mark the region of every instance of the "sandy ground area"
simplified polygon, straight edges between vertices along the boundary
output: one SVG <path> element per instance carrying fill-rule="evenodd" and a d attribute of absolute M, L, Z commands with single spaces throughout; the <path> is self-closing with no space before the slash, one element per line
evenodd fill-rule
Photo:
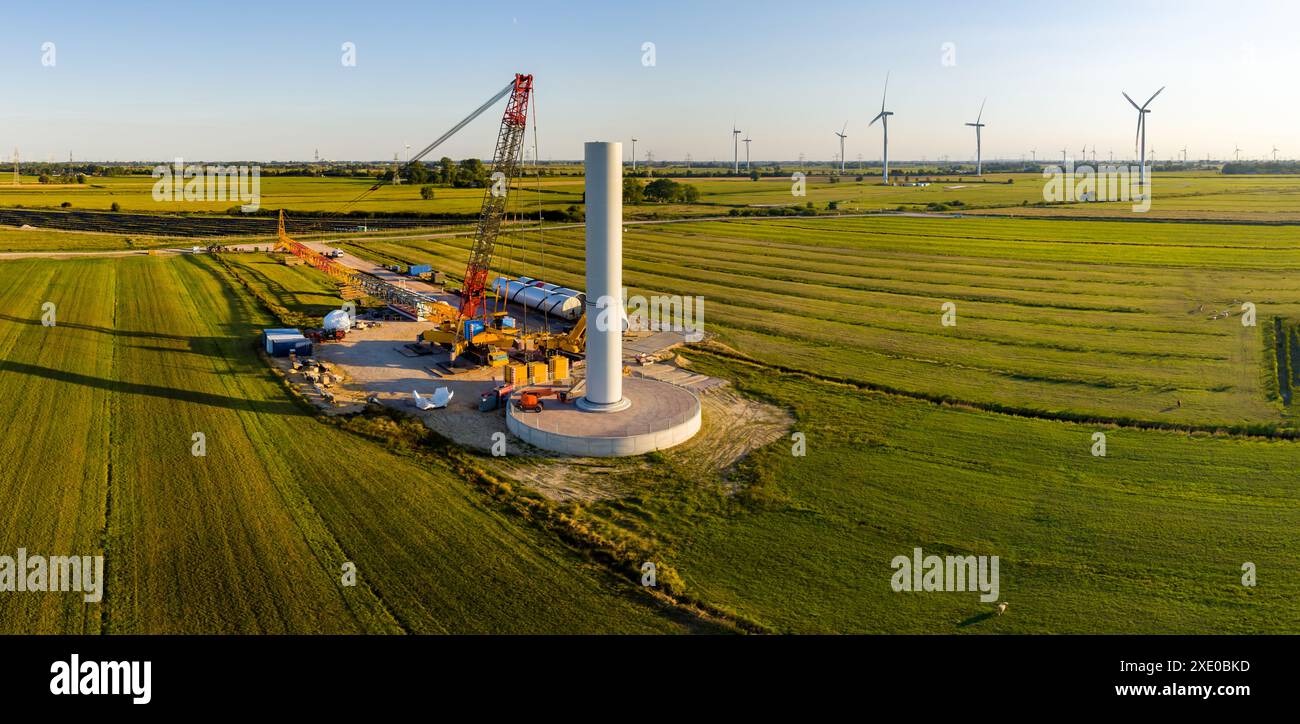
<path fill-rule="evenodd" d="M 350 332 L 344 341 L 316 344 L 316 357 L 335 366 L 340 372 L 342 394 L 362 403 L 373 396 L 381 403 L 419 417 L 430 429 L 462 445 L 490 451 L 494 432 L 507 432 L 503 413 L 479 412 L 479 395 L 501 383 L 503 373 L 501 369 L 484 368 L 447 375 L 437 368 L 437 363 L 448 364 L 448 354 L 441 350 L 429 355 L 416 356 L 404 347 L 433 324 L 407 321 L 388 321 L 379 326 Z M 420 411 L 414 405 L 412 392 L 418 391 L 422 397 L 431 396 L 440 387 L 447 387 L 453 395 L 448 407 L 435 410 Z M 515 449 L 511 453 L 520 454 L 523 450 Z"/>
<path fill-rule="evenodd" d="M 794 420 L 787 410 L 742 396 L 729 387 L 717 387 L 700 394 L 703 418 L 701 432 L 687 443 L 662 452 L 702 484 L 726 483 L 727 473 L 751 451 L 787 436 Z M 649 471 L 653 463 L 643 458 L 576 458 L 541 452 L 529 457 L 492 458 L 487 466 L 499 473 L 529 486 L 551 500 L 560 502 L 597 500 L 622 496 L 630 492 L 628 480 L 636 480 L 636 470 Z"/>
<path fill-rule="evenodd" d="M 653 464 L 643 458 L 625 459 L 577 458 L 541 451 L 518 442 L 506 429 L 504 410 L 481 412 L 477 409 L 480 394 L 497 386 L 503 373 L 500 369 L 483 368 L 447 376 L 435 364 L 449 362 L 446 351 L 415 357 L 403 347 L 433 324 L 391 320 L 373 328 L 351 331 L 344 341 L 316 344 L 315 354 L 339 379 L 328 390 L 334 401 L 321 398 L 298 374 L 289 376 L 310 399 L 332 415 L 359 411 L 370 398 L 418 417 L 431 429 L 463 446 L 491 452 L 495 433 L 503 433 L 507 444 L 505 457 L 484 457 L 485 467 L 532 488 L 556 501 L 589 500 L 620 496 L 628 492 L 610 472 L 633 470 Z M 681 358 L 674 356 L 653 365 L 676 370 L 700 398 L 703 410 L 703 428 L 695 438 L 664 453 L 702 481 L 725 480 L 727 471 L 751 451 L 785 436 L 794 422 L 790 414 L 783 409 L 742 396 L 719 379 L 700 386 L 697 375 L 687 374 Z M 412 391 L 431 396 L 438 387 L 446 387 L 454 394 L 448 408 L 428 411 L 416 410 L 412 401 Z M 642 372 L 633 359 L 629 360 L 634 375 Z M 581 379 L 582 366 L 575 369 L 575 380 Z M 285 370 L 288 361 L 276 360 L 277 365 Z"/>

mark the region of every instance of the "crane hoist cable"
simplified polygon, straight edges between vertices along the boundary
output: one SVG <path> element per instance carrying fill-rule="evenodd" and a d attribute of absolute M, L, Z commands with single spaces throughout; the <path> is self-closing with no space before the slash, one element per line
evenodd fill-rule
<path fill-rule="evenodd" d="M 538 234 L 540 254 L 539 266 L 541 271 L 541 278 L 546 279 L 545 239 L 543 225 L 544 221 L 542 206 L 542 191 L 538 135 L 538 117 L 536 97 L 535 91 L 532 100 L 532 113 L 531 117 L 533 134 L 534 150 L 534 166 L 537 182 Z M 543 310 L 543 328 L 546 333 L 550 332 L 549 308 Z"/>
<path fill-rule="evenodd" d="M 514 90 L 516 83 L 512 81 L 491 98 L 406 162 L 396 173 L 395 178 L 399 178 L 403 174 L 407 172 L 435 149 L 497 102 Z M 383 183 L 377 183 L 344 205 L 344 210 L 360 201 L 381 187 Z"/>
<path fill-rule="evenodd" d="M 509 188 L 518 170 L 520 153 L 527 126 L 527 112 L 533 85 L 532 75 L 516 74 L 506 109 L 502 119 L 494 155 L 493 184 L 485 189 L 482 208 L 475 238 L 468 262 L 462 292 L 462 300 L 458 312 L 460 320 L 476 319 L 480 310 L 485 310 L 484 302 L 488 273 L 496 240 L 505 211 Z"/>

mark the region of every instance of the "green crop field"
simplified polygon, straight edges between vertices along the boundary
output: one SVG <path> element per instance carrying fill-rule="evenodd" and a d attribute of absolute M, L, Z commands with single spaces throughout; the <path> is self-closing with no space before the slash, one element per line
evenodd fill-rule
<path fill-rule="evenodd" d="M 806 456 L 793 456 L 789 440 L 777 442 L 755 455 L 727 481 L 699 481 L 667 456 L 648 487 L 642 470 L 623 472 L 631 495 L 592 507 L 587 513 L 636 535 L 654 538 L 694 594 L 773 631 L 801 633 L 1232 633 L 1293 632 L 1300 628 L 1300 535 L 1300 496 L 1292 474 L 1300 459 L 1297 444 L 1109 428 L 1107 457 L 1093 457 L 1089 452 L 1095 427 L 990 414 L 849 389 L 696 354 L 696 370 L 733 379 L 742 391 L 793 409 L 807 445 Z M 917 548 L 936 555 L 999 555 L 1001 600 L 1009 601 L 1014 615 L 995 618 L 975 594 L 919 595 L 892 591 L 890 561 Z M 1245 561 L 1268 573 L 1269 581 L 1255 589 L 1240 585 Z M 738 496 L 724 492 L 737 484 L 746 486 Z"/>
<path fill-rule="evenodd" d="M 570 524 L 645 551 L 681 575 L 688 600 L 763 632 L 1206 633 L 1294 632 L 1300 625 L 1300 491 L 1291 483 L 1300 460 L 1291 390 L 1300 380 L 1300 244 L 1289 226 L 967 218 L 761 218 L 628 226 L 623 277 L 632 295 L 702 295 L 710 345 L 685 353 L 696 370 L 728 379 L 741 394 L 788 410 L 808 449 L 795 456 L 789 435 L 752 453 L 733 469 L 701 472 L 690 447 L 602 466 L 603 488 L 623 492 L 595 501 L 552 503 Z M 315 419 L 298 406 L 252 352 L 253 331 L 273 321 L 249 292 L 296 313 L 317 315 L 338 302 L 324 275 L 259 253 L 222 256 L 248 289 L 211 258 L 195 256 L 0 261 L 7 314 L 0 319 L 0 411 L 33 433 L 2 442 L 15 465 L 0 475 L 10 518 L 0 549 L 106 551 L 110 582 L 101 608 L 60 597 L 0 598 L 6 631 L 624 631 L 693 631 L 637 593 L 627 563 L 593 562 L 536 517 L 509 512 L 465 478 L 467 467 L 492 466 L 463 452 L 421 459 Z M 1015 615 L 993 618 L 974 593 L 922 597 L 890 590 L 890 560 L 917 547 L 937 555 L 999 555 L 1001 595 Z M 495 270 L 582 286 L 583 231 L 551 228 L 503 235 Z M 459 278 L 471 238 L 402 236 L 355 238 L 340 245 L 374 260 L 428 263 Z M 338 587 L 341 561 L 356 561 L 363 586 Z M 57 303 L 59 326 L 39 325 L 41 302 Z M 192 432 L 207 434 L 207 457 L 190 455 Z M 1244 563 L 1258 567 L 1260 586 L 1240 585 Z M 1092 455 L 1096 432 L 1107 435 L 1106 456 Z M 1244 302 L 1255 304 L 1256 325 L 1242 325 Z M 956 326 L 943 325 L 943 303 L 955 304 Z M 516 461 L 544 470 L 555 461 Z"/>
<path fill-rule="evenodd" d="M 437 187 L 433 200 L 422 200 L 419 185 L 386 185 L 355 204 L 351 203 L 374 185 L 374 179 L 319 177 L 285 177 L 265 176 L 260 179 L 261 208 L 339 214 L 355 211 L 368 212 L 389 212 L 475 214 L 480 210 L 484 189 Z M 123 212 L 150 213 L 178 212 L 195 213 L 223 213 L 240 202 L 229 200 L 209 201 L 155 200 L 152 193 L 156 180 L 149 176 L 92 177 L 83 185 L 40 185 L 33 178 L 19 186 L 0 183 L 0 207 L 56 208 L 66 201 L 75 209 L 107 211 L 116 202 Z M 517 205 L 536 214 L 536 208 L 559 209 L 581 202 L 583 180 L 571 178 L 541 179 L 540 191 L 537 178 L 524 178 L 515 183 Z"/>
<path fill-rule="evenodd" d="M 705 481 L 673 451 L 662 455 L 651 470 L 631 464 L 613 469 L 630 494 L 584 508 L 579 513 L 623 534 L 652 541 L 681 574 L 693 595 L 769 630 L 796 632 L 1282 632 L 1300 628 L 1300 491 L 1292 484 L 1300 443 L 1218 432 L 1219 427 L 1261 433 L 1296 429 L 1279 391 L 1274 340 L 1294 352 L 1300 301 L 1300 245 L 1290 229 L 1255 225 L 892 218 L 704 222 L 629 227 L 624 237 L 624 280 L 631 294 L 703 295 L 706 327 L 725 346 L 688 354 L 699 371 L 731 379 L 742 392 L 793 411 L 808 454 L 793 456 L 787 439 L 755 453 L 736 471 Z M 994 554 L 1002 556 L 1003 594 L 1018 614 L 993 620 L 974 596 L 908 596 L 889 589 L 890 559 L 915 547 L 939 554 Z M 498 251 L 499 269 L 581 286 L 582 230 L 513 235 Z M 455 275 L 463 267 L 468 239 L 354 242 L 357 253 L 427 261 Z M 1254 589 L 1240 585 L 1244 562 L 1271 571 L 1270 584 Z M 1258 325 L 1243 327 L 1240 303 L 1255 303 Z M 941 325 L 942 302 L 956 303 L 957 326 Z M 1109 436 L 1106 457 L 1091 454 L 1094 432 Z"/>
<path fill-rule="evenodd" d="M 1100 217 L 1133 215 L 1131 202 L 1043 204 L 1045 179 L 1038 173 L 990 173 L 980 177 L 953 174 L 928 177 L 929 186 L 883 186 L 869 168 L 860 173 L 851 169 L 834 183 L 823 168 L 812 171 L 798 196 L 789 169 L 754 181 L 747 178 L 673 177 L 677 181 L 694 185 L 701 191 L 699 203 L 689 205 L 646 203 L 626 206 L 627 218 L 724 215 L 734 209 L 760 212 L 770 207 L 811 207 L 824 213 L 833 202 L 843 212 L 926 211 L 936 204 L 974 213 Z M 1300 192 L 1291 176 L 1224 175 L 1212 171 L 1155 171 L 1151 209 L 1144 215 L 1154 218 L 1300 222 Z M 471 215 L 480 210 L 484 189 L 435 186 L 433 200 L 421 199 L 419 185 L 385 185 L 357 201 L 375 182 L 369 178 L 264 176 L 260 181 L 260 208 L 307 214 L 340 214 L 352 212 Z M 65 201 L 74 210 L 109 210 L 115 202 L 124 213 L 225 213 L 236 201 L 155 201 L 152 194 L 154 178 L 138 176 L 91 177 L 85 185 L 42 185 L 29 178 L 19 186 L 0 183 L 0 207 L 59 208 Z M 510 210 L 524 218 L 535 218 L 539 211 L 559 212 L 582 203 L 583 181 L 580 176 L 541 177 L 525 174 L 514 182 Z"/>
<path fill-rule="evenodd" d="M 104 234 L 84 232 L 37 230 L 22 230 L 10 227 L 0 227 L 0 253 L 13 252 L 74 251 L 78 252 L 123 251 L 173 246 L 192 246 L 193 242 L 152 237 L 135 238 L 116 234 Z"/>
<path fill-rule="evenodd" d="M 627 584 L 498 509 L 443 464 L 428 465 L 311 417 L 254 355 L 254 331 L 273 322 L 212 260 L 187 256 L 81 260 L 12 260 L 0 262 L 5 313 L 0 319 L 0 412 L 11 424 L 0 445 L 7 462 L 0 474 L 0 499 L 5 500 L 0 546 L 9 556 L 21 546 L 36 555 L 106 555 L 108 580 L 102 604 L 84 604 L 78 594 L 8 593 L 0 596 L 0 631 L 5 633 L 558 632 L 660 632 L 682 630 Z M 358 586 L 340 586 L 343 563 L 356 564 Z M 55 327 L 41 325 L 43 303 L 55 304 Z M 206 456 L 192 455 L 194 432 L 206 435 Z"/>
<path fill-rule="evenodd" d="M 1277 402 L 1263 329 L 1271 318 L 1300 319 L 1300 247 L 1287 227 L 891 217 L 887 218 L 754 220 L 629 227 L 625 237 L 625 283 L 633 295 L 702 295 L 707 305 L 706 323 L 720 340 L 768 363 L 891 390 L 1030 412 L 1189 425 L 1292 426 L 1288 409 Z M 511 236 L 497 256 L 500 273 L 527 273 L 566 285 L 582 285 L 582 231 L 574 228 Z M 454 275 L 462 271 L 469 238 L 352 242 L 355 252 L 429 262 Z M 1242 304 L 1255 303 L 1258 326 L 1242 326 Z M 955 327 L 941 324 L 943 303 L 955 304 Z"/>

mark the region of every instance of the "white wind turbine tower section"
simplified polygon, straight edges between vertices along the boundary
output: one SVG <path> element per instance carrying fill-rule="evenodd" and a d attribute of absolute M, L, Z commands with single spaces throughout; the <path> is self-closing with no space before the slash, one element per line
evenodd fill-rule
<path fill-rule="evenodd" d="M 883 141 L 882 164 L 882 177 L 885 183 L 889 184 L 888 141 L 888 117 L 894 113 L 886 110 L 886 101 L 889 76 L 887 72 L 882 98 L 881 112 L 868 124 L 873 125 L 878 120 L 882 121 Z"/>
<path fill-rule="evenodd" d="M 968 122 L 965 125 L 975 128 L 977 144 L 976 165 L 977 165 L 976 174 L 978 176 L 982 175 L 981 129 L 986 125 L 981 122 L 982 116 L 982 111 L 986 101 L 986 97 L 981 103 L 981 105 L 976 122 L 972 123 Z"/>
<path fill-rule="evenodd" d="M 636 167 L 636 155 L 635 151 L 636 143 L 638 139 L 634 137 L 631 138 L 632 146 L 632 151 L 631 155 L 632 163 L 632 171 L 635 175 Z"/>
<path fill-rule="evenodd" d="M 750 170 L 750 144 L 752 139 L 747 136 L 743 141 L 746 145 L 746 168 L 747 174 Z"/>
<path fill-rule="evenodd" d="M 840 169 L 842 174 L 844 171 L 844 161 L 845 155 L 844 146 L 844 142 L 847 137 L 845 133 L 848 123 L 847 119 L 841 131 L 834 134 L 839 137 L 840 153 L 839 151 Z"/>
<path fill-rule="evenodd" d="M 1279 150 L 1275 145 L 1272 148 L 1272 158 L 1275 163 L 1277 160 L 1277 154 Z"/>
<path fill-rule="evenodd" d="M 732 132 L 733 136 L 733 173 L 738 175 L 738 144 L 741 131 L 735 128 L 733 123 L 733 128 Z"/>
<path fill-rule="evenodd" d="M 1125 98 L 1138 112 L 1138 119 L 1135 143 L 1139 144 L 1138 150 L 1141 161 L 1141 169 L 1140 184 L 1144 186 L 1147 184 L 1147 160 L 1145 152 L 1145 115 L 1150 112 L 1147 107 L 1165 88 L 1161 86 L 1145 103 L 1140 106 L 1129 97 L 1126 92 L 1122 92 Z"/>
<path fill-rule="evenodd" d="M 1240 157 L 1240 153 L 1242 149 L 1234 143 L 1234 160 L 1239 162 Z"/>

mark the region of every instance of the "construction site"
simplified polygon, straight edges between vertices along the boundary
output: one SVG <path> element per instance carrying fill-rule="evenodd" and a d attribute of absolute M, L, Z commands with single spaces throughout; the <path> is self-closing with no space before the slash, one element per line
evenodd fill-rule
<path fill-rule="evenodd" d="M 328 276 L 340 289 L 340 309 L 327 314 L 320 330 L 273 329 L 262 334 L 268 355 L 302 394 L 331 415 L 357 412 L 369 404 L 383 404 L 419 415 L 432 430 L 462 445 L 499 450 L 500 432 L 510 432 L 514 451 L 597 457 L 632 456 L 673 447 L 694 437 L 703 423 L 700 396 L 725 385 L 724 381 L 681 368 L 675 350 L 689 340 L 686 330 L 667 324 L 632 328 L 622 300 L 622 144 L 596 141 L 586 144 L 586 290 L 577 290 L 527 276 L 491 276 L 494 256 L 510 199 L 509 187 L 518 175 L 526 136 L 532 76 L 517 74 L 510 84 L 393 173 L 394 180 L 502 98 L 507 98 L 491 168 L 493 185 L 486 187 L 466 270 L 457 289 L 425 264 L 393 269 L 319 243 L 297 241 L 287 233 L 284 213 L 280 214 L 275 249 L 289 263 L 304 263 Z"/>

